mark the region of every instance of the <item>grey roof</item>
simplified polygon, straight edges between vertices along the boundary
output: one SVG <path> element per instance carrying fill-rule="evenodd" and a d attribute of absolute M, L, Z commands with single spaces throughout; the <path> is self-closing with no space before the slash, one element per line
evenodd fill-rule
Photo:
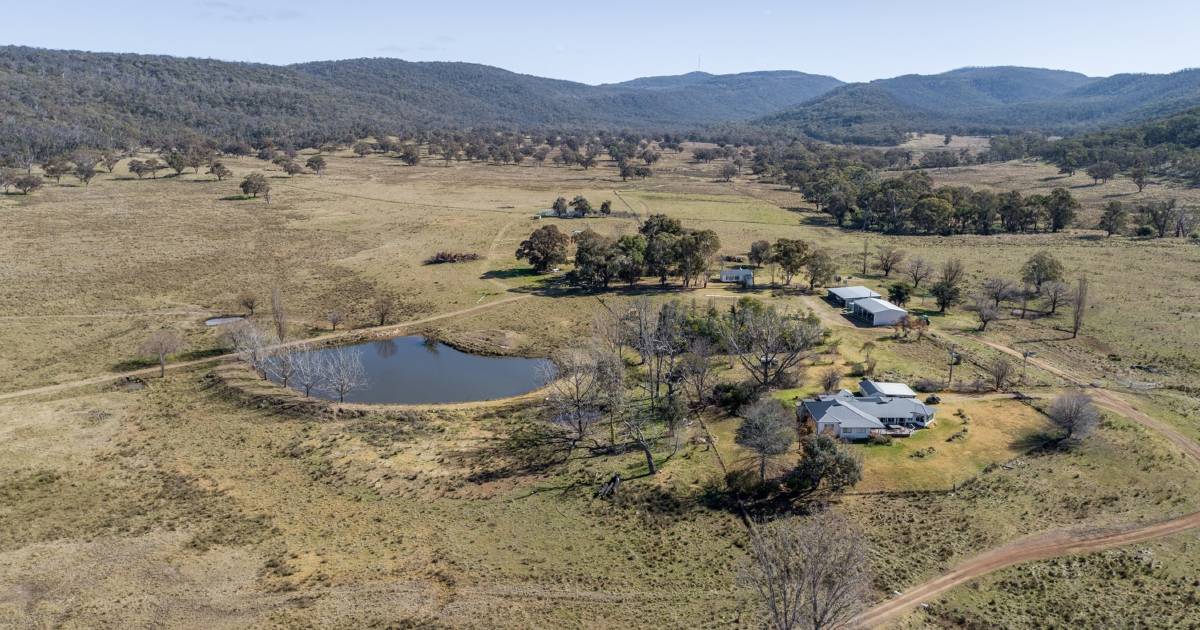
<path fill-rule="evenodd" d="M 906 313 L 905 309 L 884 300 L 874 298 L 863 298 L 854 302 L 854 308 L 874 314 L 889 311 Z"/>
<path fill-rule="evenodd" d="M 860 380 L 860 388 L 865 396 L 870 396 L 879 395 L 892 397 L 911 398 L 916 398 L 916 393 L 910 387 L 902 383 L 888 382 L 877 382 L 867 379 Z"/>
<path fill-rule="evenodd" d="M 805 400 L 801 403 L 809 414 L 819 422 L 836 422 L 847 428 L 883 428 L 884 424 L 879 418 L 911 419 L 920 416 L 930 419 L 937 410 L 911 398 L 893 398 L 882 396 L 857 397 L 840 393 L 836 395 L 821 396 L 816 399 Z"/>
<path fill-rule="evenodd" d="M 848 399 L 840 397 L 823 397 L 819 399 L 806 400 L 802 403 L 807 411 L 819 422 L 836 422 L 844 428 L 857 428 L 882 429 L 884 425 L 874 417 L 858 409 L 850 403 Z"/>
<path fill-rule="evenodd" d="M 846 286 L 840 287 L 829 288 L 828 292 L 844 300 L 854 300 L 864 298 L 877 298 L 881 295 L 863 286 Z"/>

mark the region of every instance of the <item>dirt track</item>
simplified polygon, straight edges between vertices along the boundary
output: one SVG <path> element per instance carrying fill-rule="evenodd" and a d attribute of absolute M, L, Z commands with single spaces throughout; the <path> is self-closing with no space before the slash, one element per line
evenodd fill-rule
<path fill-rule="evenodd" d="M 532 294 L 521 294 L 467 308 L 438 314 L 410 321 L 382 326 L 333 332 L 306 339 L 279 344 L 276 348 L 285 348 L 313 342 L 323 342 L 368 334 L 383 335 L 402 332 L 406 328 L 473 313 L 532 297 Z M 0 394 L 0 401 L 10 400 L 22 397 L 59 392 L 76 388 L 103 384 L 116 381 L 125 377 L 138 377 L 153 376 L 159 372 L 159 366 L 100 376 L 79 380 Z M 237 357 L 233 352 L 197 360 L 167 364 L 166 370 L 178 370 L 213 362 L 228 360 Z"/>
<path fill-rule="evenodd" d="M 983 553 L 962 563 L 950 572 L 906 591 L 897 597 L 882 603 L 856 617 L 850 624 L 872 627 L 883 625 L 924 601 L 932 599 L 949 590 L 982 576 L 1017 564 L 1046 559 L 1069 554 L 1098 551 L 1179 533 L 1200 526 L 1200 511 L 1181 517 L 1147 526 L 1104 530 L 1088 530 L 1078 529 L 1054 530 L 1033 535 Z"/>
<path fill-rule="evenodd" d="M 850 625 L 872 627 L 880 626 L 892 621 L 921 603 L 982 576 L 1018 564 L 1072 554 L 1098 551 L 1166 536 L 1200 527 L 1200 511 L 1149 525 L 1101 530 L 1076 528 L 1053 530 L 1032 535 L 988 551 L 965 561 L 949 572 L 929 581 L 911 588 L 900 595 L 877 605 L 854 618 Z M 1141 411 L 1117 393 L 1101 388 L 1092 388 L 1085 378 L 1036 358 L 1030 358 L 1029 362 L 1078 386 L 1086 388 L 1097 404 L 1110 409 L 1158 433 L 1195 461 L 1200 462 L 1200 444 L 1171 426 Z M 1020 358 L 1022 353 L 996 342 L 978 340 L 991 348 Z"/>

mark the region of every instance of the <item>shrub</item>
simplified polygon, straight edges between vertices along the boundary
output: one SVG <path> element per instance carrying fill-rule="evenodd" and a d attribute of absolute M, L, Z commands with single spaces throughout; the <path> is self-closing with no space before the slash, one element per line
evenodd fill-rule
<path fill-rule="evenodd" d="M 713 387 L 713 401 L 728 413 L 732 414 L 745 405 L 753 401 L 756 397 L 756 389 L 751 383 L 719 383 Z"/>
<path fill-rule="evenodd" d="M 849 372 L 850 376 L 860 377 L 865 375 L 865 365 L 861 362 L 856 362 L 849 365 Z"/>
<path fill-rule="evenodd" d="M 935 405 L 940 404 L 941 400 L 939 396 L 935 395 L 931 395 L 925 398 L 925 404 L 930 405 Z"/>
<path fill-rule="evenodd" d="M 1137 228 L 1135 235 L 1139 237 L 1153 237 L 1156 233 L 1155 229 L 1151 226 L 1147 225 L 1142 225 Z"/>
<path fill-rule="evenodd" d="M 915 384 L 916 391 L 925 393 L 938 392 L 943 389 L 943 384 L 939 381 L 928 378 L 920 378 Z"/>
<path fill-rule="evenodd" d="M 480 255 L 472 252 L 454 252 L 440 251 L 435 254 L 424 261 L 424 264 L 428 265 L 452 263 L 475 261 L 480 259 Z"/>
<path fill-rule="evenodd" d="M 885 446 L 890 445 L 894 442 L 892 436 L 878 433 L 868 436 L 868 443 L 872 445 L 878 445 Z"/>

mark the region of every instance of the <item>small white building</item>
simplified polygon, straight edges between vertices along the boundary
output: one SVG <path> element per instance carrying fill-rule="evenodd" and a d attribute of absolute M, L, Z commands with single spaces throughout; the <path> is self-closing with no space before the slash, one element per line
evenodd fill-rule
<path fill-rule="evenodd" d="M 853 302 L 850 307 L 854 316 L 862 320 L 871 326 L 885 326 L 894 324 L 908 315 L 906 310 L 887 301 L 877 298 L 862 298 Z"/>
<path fill-rule="evenodd" d="M 737 283 L 747 287 L 754 287 L 754 275 L 752 269 L 744 268 L 729 268 L 721 270 L 719 278 L 721 282 L 730 283 Z"/>
<path fill-rule="evenodd" d="M 836 305 L 846 307 L 858 300 L 868 298 L 881 298 L 880 294 L 869 289 L 863 286 L 842 286 L 828 289 L 828 298 Z"/>
<path fill-rule="evenodd" d="M 883 396 L 891 398 L 902 398 L 913 399 L 917 398 L 917 393 L 904 383 L 892 382 L 878 382 L 867 379 L 862 379 L 859 384 L 862 395 L 867 397 L 874 396 Z"/>

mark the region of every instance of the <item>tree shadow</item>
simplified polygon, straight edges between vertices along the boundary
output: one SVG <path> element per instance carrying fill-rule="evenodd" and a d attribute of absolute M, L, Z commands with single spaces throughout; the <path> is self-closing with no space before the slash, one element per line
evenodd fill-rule
<path fill-rule="evenodd" d="M 535 277 L 543 275 L 533 269 L 525 267 L 513 268 L 487 271 L 480 276 L 481 279 L 490 279 L 507 280 L 519 278 Z"/>
<path fill-rule="evenodd" d="M 1014 440 L 1011 445 L 1012 448 L 1032 457 L 1043 456 L 1069 451 L 1069 445 L 1059 435 L 1045 431 L 1038 431 L 1026 434 Z"/>
<path fill-rule="evenodd" d="M 491 441 L 476 449 L 464 451 L 455 456 L 466 466 L 474 470 L 466 479 L 472 483 L 480 484 L 509 478 L 539 474 L 565 463 L 570 442 L 561 432 L 548 425 L 531 422 L 522 424 L 500 439 Z"/>
<path fill-rule="evenodd" d="M 240 201 L 253 200 L 258 199 L 250 195 L 229 195 L 231 196 L 220 197 L 219 200 L 224 201 Z"/>
<path fill-rule="evenodd" d="M 845 226 L 837 226 L 833 218 L 826 215 L 807 212 L 800 220 L 799 224 L 803 226 L 828 227 L 845 228 Z"/>

